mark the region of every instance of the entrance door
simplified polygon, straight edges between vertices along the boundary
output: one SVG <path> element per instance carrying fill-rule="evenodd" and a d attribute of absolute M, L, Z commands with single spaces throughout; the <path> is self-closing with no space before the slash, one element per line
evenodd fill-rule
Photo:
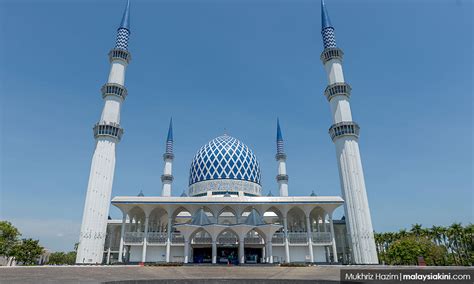
<path fill-rule="evenodd" d="M 244 249 L 245 259 L 245 263 L 252 264 L 261 263 L 262 253 L 262 248 L 246 248 Z"/>
<path fill-rule="evenodd" d="M 238 262 L 238 247 L 218 247 L 217 250 L 217 263 L 227 263 L 230 261 L 231 264 L 237 264 Z"/>
<path fill-rule="evenodd" d="M 210 247 L 204 247 L 202 248 L 193 248 L 193 263 L 211 263 L 212 261 L 212 248 Z"/>

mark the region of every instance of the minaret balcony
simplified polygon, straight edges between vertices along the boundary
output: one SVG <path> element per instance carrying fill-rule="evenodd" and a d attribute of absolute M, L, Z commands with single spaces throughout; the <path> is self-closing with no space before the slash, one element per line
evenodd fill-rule
<path fill-rule="evenodd" d="M 342 61 L 343 57 L 344 54 L 342 50 L 338 48 L 327 48 L 325 49 L 324 49 L 320 57 L 320 58 L 324 65 L 325 64 L 329 61 L 333 59 L 338 59 Z"/>
<path fill-rule="evenodd" d="M 126 97 L 128 93 L 126 88 L 123 86 L 119 84 L 113 83 L 108 83 L 104 85 L 103 85 L 101 89 L 103 99 L 104 98 L 108 96 L 116 96 L 122 98 L 123 101 Z"/>
<path fill-rule="evenodd" d="M 119 49 L 115 48 L 110 51 L 108 55 L 109 55 L 109 59 L 111 63 L 112 61 L 117 60 L 121 60 L 127 63 L 127 64 L 129 63 L 131 59 L 131 55 L 128 51 L 123 49 Z"/>
<path fill-rule="evenodd" d="M 123 128 L 121 128 L 119 124 L 114 123 L 110 122 L 105 122 L 103 121 L 96 124 L 93 129 L 95 138 L 102 137 L 111 137 L 117 139 L 119 142 L 124 132 Z"/>
<path fill-rule="evenodd" d="M 174 154 L 172 153 L 165 153 L 164 155 L 163 153 L 163 158 L 165 161 L 168 160 L 173 160 L 174 158 Z"/>
<path fill-rule="evenodd" d="M 336 123 L 330 127 L 329 132 L 330 135 L 332 140 L 334 141 L 338 138 L 342 136 L 352 136 L 359 137 L 359 134 L 360 128 L 357 123 L 350 121 L 346 121 L 344 122 Z"/>
<path fill-rule="evenodd" d="M 277 161 L 282 160 L 286 160 L 286 156 L 287 157 L 285 153 L 277 153 L 275 156 L 275 158 Z"/>
<path fill-rule="evenodd" d="M 174 178 L 173 175 L 165 174 L 164 173 L 161 177 L 161 181 L 163 182 L 167 181 L 172 182 Z"/>
<path fill-rule="evenodd" d="M 279 182 L 280 181 L 288 181 L 289 178 L 288 175 L 284 174 L 280 174 L 276 176 L 276 180 Z"/>
<path fill-rule="evenodd" d="M 328 86 L 325 90 L 324 94 L 329 102 L 332 98 L 339 95 L 344 95 L 342 96 L 350 97 L 351 92 L 351 88 L 349 84 L 345 83 L 336 83 Z"/>

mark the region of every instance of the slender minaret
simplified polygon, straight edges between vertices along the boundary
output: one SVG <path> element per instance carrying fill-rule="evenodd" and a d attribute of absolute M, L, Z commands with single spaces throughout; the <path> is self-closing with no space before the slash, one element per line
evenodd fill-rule
<path fill-rule="evenodd" d="M 127 49 L 130 32 L 129 23 L 129 10 L 130 4 L 128 0 L 121 24 L 117 31 L 116 46 L 108 53 L 111 66 L 107 83 L 101 89 L 103 98 L 105 102 L 100 120 L 93 128 L 96 144 L 92 160 L 86 197 L 81 228 L 79 244 L 77 252 L 76 263 L 81 264 L 91 264 L 102 263 L 106 230 L 115 166 L 115 148 L 124 133 L 120 125 L 120 108 L 128 92 L 124 86 L 125 72 L 131 57 Z"/>
<path fill-rule="evenodd" d="M 286 170 L 286 155 L 284 152 L 284 144 L 280 127 L 279 120 L 277 117 L 277 134 L 276 141 L 277 149 L 277 153 L 275 157 L 277 162 L 278 162 L 278 174 L 276 177 L 279 186 L 279 190 L 280 196 L 288 196 L 288 176 Z"/>
<path fill-rule="evenodd" d="M 351 88 L 344 80 L 342 65 L 343 51 L 337 47 L 335 37 L 334 28 L 331 24 L 325 5 L 324 0 L 321 3 L 322 27 L 321 33 L 323 38 L 324 48 L 321 56 L 328 78 L 329 83 L 324 93 L 330 104 L 333 123 L 328 132 L 336 146 L 336 150 L 342 194 L 345 201 L 345 210 L 348 230 L 352 244 L 353 261 L 358 264 L 374 264 L 378 262 L 369 207 L 358 143 L 359 127 L 352 119 L 349 100 Z"/>
<path fill-rule="evenodd" d="M 162 196 L 171 196 L 171 185 L 173 180 L 172 169 L 172 165 L 174 157 L 173 150 L 173 136 L 172 123 L 172 119 L 170 119 L 168 134 L 166 142 L 166 150 L 164 155 L 163 156 L 164 162 L 165 162 L 163 175 L 161 176 L 162 184 Z"/>

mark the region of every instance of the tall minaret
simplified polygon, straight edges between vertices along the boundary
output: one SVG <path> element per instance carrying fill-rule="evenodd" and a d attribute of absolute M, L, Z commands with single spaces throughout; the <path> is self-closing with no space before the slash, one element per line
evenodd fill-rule
<path fill-rule="evenodd" d="M 174 157 L 173 150 L 173 138 L 172 119 L 170 119 L 168 134 L 166 142 L 166 150 L 164 155 L 163 156 L 164 162 L 165 162 L 163 175 L 161 176 L 162 184 L 162 196 L 171 196 L 171 185 L 173 180 L 172 169 L 172 165 Z"/>
<path fill-rule="evenodd" d="M 279 120 L 277 117 L 277 134 L 276 141 L 277 149 L 277 153 L 275 157 L 277 162 L 278 162 L 278 174 L 276 177 L 279 186 L 279 190 L 280 196 L 288 196 L 288 176 L 286 170 L 286 155 L 284 152 L 284 144 L 281 131 L 280 124 L 279 125 Z"/>
<path fill-rule="evenodd" d="M 92 160 L 85 203 L 79 243 L 76 260 L 77 264 L 91 264 L 102 263 L 106 230 L 115 166 L 115 148 L 124 133 L 120 125 L 120 112 L 121 106 L 127 94 L 127 90 L 124 85 L 125 71 L 131 58 L 130 54 L 127 49 L 130 32 L 129 21 L 129 12 L 130 4 L 128 0 L 121 24 L 117 31 L 116 46 L 108 53 L 111 66 L 107 83 L 101 89 L 103 98 L 105 102 L 100 120 L 95 125 L 93 129 L 96 145 Z"/>
<path fill-rule="evenodd" d="M 336 146 L 336 150 L 342 194 L 345 201 L 345 211 L 348 230 L 352 244 L 353 261 L 358 264 L 374 264 L 378 262 L 370 213 L 366 191 L 364 177 L 358 143 L 359 125 L 353 122 L 349 103 L 351 88 L 344 80 L 342 65 L 343 51 L 337 47 L 335 37 L 334 28 L 331 24 L 325 5 L 324 0 L 321 0 L 322 32 L 324 47 L 321 57 L 328 77 L 329 84 L 324 93 L 330 104 L 333 123 L 328 132 Z"/>

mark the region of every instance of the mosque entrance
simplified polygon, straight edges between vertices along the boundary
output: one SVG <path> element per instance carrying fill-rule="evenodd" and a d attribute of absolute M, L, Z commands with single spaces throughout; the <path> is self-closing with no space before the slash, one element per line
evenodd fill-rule
<path fill-rule="evenodd" d="M 261 263 L 263 255 L 262 253 L 263 249 L 261 248 L 246 248 L 244 249 L 245 259 L 245 263 L 252 264 L 254 264 Z"/>
<path fill-rule="evenodd" d="M 212 263 L 212 248 L 210 247 L 199 247 L 197 248 L 193 248 L 193 263 Z"/>
<path fill-rule="evenodd" d="M 238 247 L 228 246 L 230 247 L 218 247 L 217 250 L 217 263 L 225 263 L 225 264 L 229 263 L 234 264 L 238 264 Z"/>

